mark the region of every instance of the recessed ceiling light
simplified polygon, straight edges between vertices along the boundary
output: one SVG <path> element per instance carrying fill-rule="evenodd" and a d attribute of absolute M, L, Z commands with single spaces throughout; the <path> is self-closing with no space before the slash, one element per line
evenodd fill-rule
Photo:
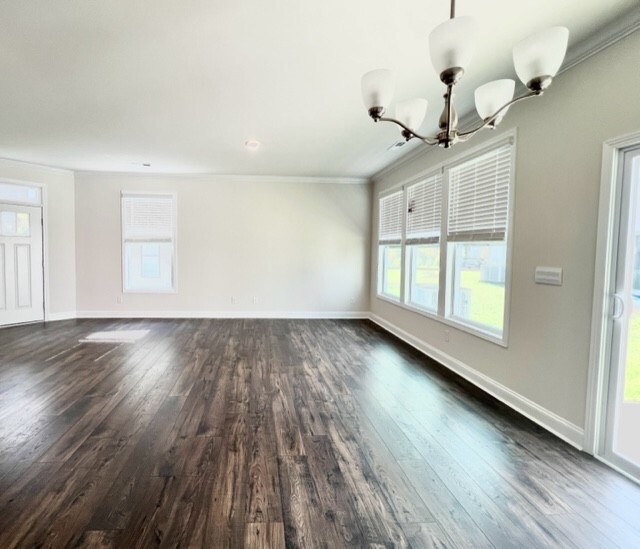
<path fill-rule="evenodd" d="M 252 139 L 245 141 L 245 146 L 248 150 L 252 151 L 256 151 L 260 146 L 261 144 L 258 140 Z"/>

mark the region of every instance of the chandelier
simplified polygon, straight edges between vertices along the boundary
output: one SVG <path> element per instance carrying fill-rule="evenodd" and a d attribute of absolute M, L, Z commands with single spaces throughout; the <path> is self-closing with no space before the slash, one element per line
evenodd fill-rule
<path fill-rule="evenodd" d="M 431 33 L 429 39 L 431 61 L 446 89 L 444 96 L 444 108 L 439 120 L 439 131 L 434 137 L 422 136 L 416 132 L 424 120 L 428 103 L 426 99 L 416 98 L 398 103 L 395 110 L 395 118 L 384 116 L 393 96 L 395 85 L 393 72 L 384 68 L 371 71 L 362 76 L 362 95 L 370 117 L 375 121 L 391 122 L 399 126 L 406 141 L 416 138 L 429 145 L 438 145 L 447 149 L 456 143 L 466 141 L 482 129 L 497 127 L 512 104 L 523 100 L 542 95 L 561 66 L 566 52 L 569 32 L 566 27 L 552 27 L 533 34 L 516 44 L 513 49 L 513 59 L 516 73 L 528 91 L 514 98 L 515 82 L 511 79 L 496 80 L 480 86 L 475 92 L 476 109 L 482 120 L 476 127 L 463 131 L 458 128 L 458 117 L 453 105 L 454 89 L 466 70 L 474 49 L 474 19 L 470 17 L 455 17 L 455 0 L 451 0 L 450 19 L 439 25 Z"/>

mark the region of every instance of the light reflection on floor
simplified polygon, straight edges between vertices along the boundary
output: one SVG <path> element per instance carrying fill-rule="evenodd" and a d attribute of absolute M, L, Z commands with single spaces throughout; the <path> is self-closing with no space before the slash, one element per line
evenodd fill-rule
<path fill-rule="evenodd" d="M 82 343 L 90 343 L 94 342 L 101 343 L 134 343 L 146 336 L 149 332 L 149 330 L 116 330 L 114 331 L 107 331 L 93 332 L 84 338 L 79 340 Z"/>

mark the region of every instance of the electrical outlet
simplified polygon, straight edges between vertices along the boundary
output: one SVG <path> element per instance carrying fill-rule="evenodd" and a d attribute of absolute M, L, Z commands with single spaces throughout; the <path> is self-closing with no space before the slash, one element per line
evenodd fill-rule
<path fill-rule="evenodd" d="M 236 304 L 237 301 L 235 296 L 231 296 L 231 304 Z"/>
<path fill-rule="evenodd" d="M 255 296 L 253 296 L 253 304 L 257 304 L 258 302 L 258 298 Z"/>
<path fill-rule="evenodd" d="M 450 331 L 448 330 L 444 330 L 444 340 L 445 342 L 449 342 L 450 340 Z"/>
<path fill-rule="evenodd" d="M 118 296 L 116 300 L 118 305 L 123 303 L 123 296 L 121 295 L 119 296 Z"/>

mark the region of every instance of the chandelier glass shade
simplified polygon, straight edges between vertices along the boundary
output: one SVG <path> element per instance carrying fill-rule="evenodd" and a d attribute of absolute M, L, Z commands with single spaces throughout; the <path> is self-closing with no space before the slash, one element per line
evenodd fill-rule
<path fill-rule="evenodd" d="M 392 70 L 379 69 L 368 72 L 362 78 L 362 90 L 363 100 L 370 116 L 375 122 L 382 121 L 394 123 L 400 127 L 402 135 L 407 141 L 416 138 L 429 145 L 438 145 L 447 149 L 457 142 L 464 142 L 483 128 L 495 128 L 501 121 L 511 105 L 522 100 L 541 95 L 550 84 L 560 68 L 566 54 L 569 32 L 566 27 L 553 27 L 538 32 L 518 42 L 513 49 L 513 57 L 515 72 L 528 90 L 514 99 L 515 81 L 511 79 L 494 80 L 475 89 L 475 105 L 482 122 L 473 128 L 463 131 L 458 128 L 458 119 L 453 103 L 453 91 L 470 64 L 475 46 L 475 20 L 471 17 L 455 17 L 455 0 L 451 0 L 451 18 L 433 29 L 429 37 L 430 55 L 432 64 L 446 88 L 443 110 L 439 120 L 439 131 L 434 137 L 424 136 L 417 133 L 426 115 L 427 99 L 417 98 L 399 102 L 395 109 L 395 118 L 385 116 L 389 109 L 395 89 L 395 80 Z"/>

